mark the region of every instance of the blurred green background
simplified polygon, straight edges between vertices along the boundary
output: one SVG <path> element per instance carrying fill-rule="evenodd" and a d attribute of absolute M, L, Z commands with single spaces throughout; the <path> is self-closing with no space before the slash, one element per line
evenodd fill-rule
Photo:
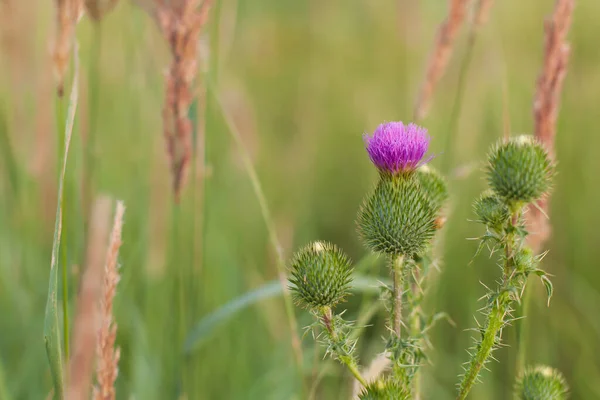
<path fill-rule="evenodd" d="M 124 0 L 97 26 L 84 16 L 77 30 L 81 67 L 79 108 L 67 171 L 64 241 L 70 270 L 70 306 L 73 310 L 85 248 L 85 201 L 81 191 L 89 131 L 97 132 L 92 190 L 124 200 L 127 208 L 121 257 L 122 272 L 115 307 L 121 358 L 117 398 L 165 399 L 179 396 L 181 376 L 187 376 L 188 399 L 290 399 L 300 392 L 282 298 L 262 300 L 216 328 L 190 355 L 180 356 L 181 336 L 219 306 L 278 277 L 275 258 L 256 197 L 222 112 L 230 114 L 255 165 L 286 258 L 310 240 L 323 239 L 339 244 L 358 262 L 368 253 L 357 238 L 354 220 L 360 201 L 377 177 L 365 153 L 361 136 L 385 120 L 409 121 L 438 24 L 446 16 L 446 2 L 398 0 L 256 1 L 218 0 L 203 36 L 206 76 L 212 90 L 200 93 L 191 114 L 196 124 L 194 170 L 178 210 L 174 208 L 162 130 L 163 77 L 170 53 L 154 21 L 139 7 Z M 452 123 L 461 63 L 465 55 L 467 29 L 463 29 L 449 67 L 434 96 L 433 105 L 424 123 L 432 137 L 433 165 L 450 178 L 452 195 L 450 213 L 439 248 L 442 266 L 431 287 L 426 308 L 447 311 L 457 326 L 441 323 L 432 331 L 431 365 L 424 369 L 424 399 L 451 399 L 471 342 L 471 332 L 484 290 L 479 281 L 492 286 L 500 271 L 484 253 L 472 261 L 477 242 L 465 240 L 480 235 L 482 227 L 471 222 L 471 203 L 485 186 L 481 166 L 489 145 L 502 136 L 507 120 L 512 133 L 532 132 L 532 99 L 542 60 L 544 18 L 552 12 L 553 0 L 505 0 L 493 5 L 489 22 L 480 30 L 466 77 L 458 121 Z M 50 392 L 51 382 L 42 336 L 56 204 L 57 176 L 54 85 L 49 52 L 54 27 L 53 2 L 37 0 L 5 2 L 0 59 L 0 399 L 40 399 Z M 551 204 L 553 233 L 543 265 L 554 276 L 555 294 L 548 309 L 542 285 L 532 280 L 535 300 L 531 310 L 528 362 L 556 366 L 567 376 L 573 399 L 600 399 L 600 248 L 596 229 L 600 222 L 600 138 L 596 129 L 600 89 L 598 26 L 600 3 L 594 0 L 579 0 L 571 32 L 572 53 L 558 122 L 557 153 L 559 171 Z M 316 399 L 344 399 L 349 397 L 351 380 L 346 371 L 317 352 L 309 334 L 303 340 L 307 386 L 315 386 Z M 515 328 L 503 332 L 507 344 L 471 395 L 472 399 L 509 399 L 514 380 Z M 359 343 L 363 366 L 383 349 L 384 314 L 375 315 Z M 360 305 L 378 300 L 374 294 L 358 294 L 347 303 L 349 318 L 358 318 Z M 367 273 L 387 277 L 383 260 L 376 260 Z M 295 309 L 300 328 L 312 322 L 306 312 Z M 177 276 L 185 278 L 186 287 L 177 286 Z M 214 91 L 222 98 L 222 108 L 215 100 Z"/>

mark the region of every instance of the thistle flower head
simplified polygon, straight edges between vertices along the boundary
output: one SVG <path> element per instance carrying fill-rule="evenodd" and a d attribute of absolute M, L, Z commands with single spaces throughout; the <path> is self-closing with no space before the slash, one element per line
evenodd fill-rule
<path fill-rule="evenodd" d="M 359 400 L 407 400 L 411 399 L 410 393 L 397 382 L 388 378 L 387 380 L 377 380 L 368 384 L 359 395 Z"/>
<path fill-rule="evenodd" d="M 568 386 L 562 374 L 557 370 L 547 366 L 536 366 L 527 368 L 517 382 L 515 390 L 516 398 L 520 400 L 564 400 L 568 398 Z"/>
<path fill-rule="evenodd" d="M 498 195 L 509 202 L 515 203 L 530 203 L 540 198 L 549 191 L 554 170 L 554 165 L 543 146 L 531 136 L 523 135 L 501 143 L 494 147 L 489 156 L 489 162 L 487 170 L 489 184 Z"/>
<path fill-rule="evenodd" d="M 352 269 L 350 260 L 338 247 L 330 243 L 317 241 L 308 245 L 296 253 L 291 262 L 291 276 L 288 280 L 291 284 L 290 288 L 298 304 L 308 308 L 331 307 L 342 301 L 348 295 L 350 286 Z"/>
<path fill-rule="evenodd" d="M 410 124 L 406 125 L 401 122 L 381 123 L 374 132 L 372 136 L 365 134 L 364 138 L 366 149 L 372 162 L 382 173 L 394 175 L 404 172 L 410 172 L 416 169 L 421 164 L 424 156 L 428 149 L 430 138 L 427 133 L 426 129 L 414 124 Z"/>
<path fill-rule="evenodd" d="M 359 210 L 357 222 L 359 233 L 364 242 L 372 251 L 395 255 L 401 254 L 411 256 L 421 252 L 428 245 L 436 230 L 435 221 L 439 210 L 430 199 L 417 178 L 412 176 L 407 179 L 381 179 L 372 193 L 368 196 Z"/>

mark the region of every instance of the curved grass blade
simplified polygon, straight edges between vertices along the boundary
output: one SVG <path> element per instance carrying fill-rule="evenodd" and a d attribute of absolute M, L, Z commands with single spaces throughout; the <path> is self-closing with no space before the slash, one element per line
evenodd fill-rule
<path fill-rule="evenodd" d="M 78 65 L 77 46 L 75 46 L 73 55 L 74 59 L 74 72 L 72 89 L 70 94 L 64 139 L 64 151 L 62 155 L 60 175 L 59 180 L 58 195 L 55 226 L 51 260 L 51 265 L 48 294 L 45 312 L 44 331 L 43 336 L 50 367 L 54 388 L 54 399 L 62 399 L 64 396 L 64 377 L 58 314 L 57 307 L 58 265 L 60 249 L 62 222 L 62 210 L 65 174 L 69 147 L 74 122 L 78 99 Z"/>
<path fill-rule="evenodd" d="M 268 282 L 256 289 L 246 293 L 232 300 L 206 316 L 199 321 L 192 329 L 188 335 L 184 343 L 184 354 L 189 354 L 198 349 L 202 346 L 216 329 L 230 320 L 238 313 L 262 300 L 270 298 L 278 297 L 283 295 L 283 289 L 279 280 L 275 280 Z M 379 293 L 381 283 L 390 285 L 390 282 L 382 281 L 375 278 L 363 275 L 354 275 L 352 290 L 361 293 Z"/>

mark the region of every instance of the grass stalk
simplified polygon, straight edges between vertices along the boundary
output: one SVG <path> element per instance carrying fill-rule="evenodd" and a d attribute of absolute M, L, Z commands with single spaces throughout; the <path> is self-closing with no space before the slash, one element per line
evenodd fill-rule
<path fill-rule="evenodd" d="M 446 148 L 445 155 L 443 162 L 442 170 L 447 171 L 452 165 L 452 156 L 454 153 L 453 149 L 460 116 L 465 92 L 468 72 L 473 56 L 474 50 L 477 40 L 477 29 L 473 24 L 469 31 L 465 52 L 461 61 L 459 72 L 457 87 L 452 105 L 450 117 L 448 125 L 448 133 L 446 137 L 445 150 Z"/>
<path fill-rule="evenodd" d="M 93 26 L 93 31 L 91 37 L 92 42 L 91 47 L 91 53 L 88 68 L 88 92 L 89 122 L 88 135 L 85 147 L 84 183 L 85 187 L 84 195 L 85 219 L 87 224 L 87 209 L 90 205 L 93 197 L 94 181 L 94 173 L 96 161 L 96 140 L 98 127 L 99 93 L 100 88 L 99 79 L 100 77 L 99 66 L 101 58 L 102 36 L 101 21 L 94 21 Z"/>
<path fill-rule="evenodd" d="M 187 324 L 186 303 L 187 299 L 186 268 L 187 263 L 180 263 L 176 262 L 176 255 L 180 253 L 179 245 L 181 241 L 180 235 L 181 215 L 181 204 L 173 202 L 172 227 L 173 231 L 171 235 L 172 239 L 171 244 L 171 254 L 172 266 L 176 266 L 177 271 L 176 276 L 177 281 L 175 286 L 178 294 L 178 328 L 177 339 L 179 344 L 178 348 L 183 348 L 186 339 L 187 331 Z M 186 357 L 182 355 L 180 362 L 181 396 L 189 395 L 188 390 L 189 390 L 187 372 L 188 363 Z"/>
<path fill-rule="evenodd" d="M 67 250 L 66 242 L 67 230 L 66 227 L 60 244 L 60 252 L 63 257 L 60 257 L 61 271 L 62 295 L 63 329 L 63 345 L 65 357 L 68 361 L 70 355 L 69 342 L 69 323 L 68 300 L 68 273 Z M 61 164 L 65 155 L 64 147 L 66 138 L 65 127 L 64 100 L 63 96 L 56 96 L 55 99 L 56 122 L 57 126 L 57 151 L 58 169 L 60 175 L 61 173 Z M 65 205 L 64 195 L 61 193 L 61 202 L 60 207 L 64 209 Z M 61 225 L 67 226 L 65 220 L 64 214 L 61 214 Z M 59 179 L 65 180 L 64 176 L 59 175 Z"/>
<path fill-rule="evenodd" d="M 517 355 L 517 359 L 515 375 L 519 377 L 524 370 L 527 357 L 528 322 L 525 317 L 529 314 L 529 312 L 532 294 L 531 296 L 532 289 L 528 290 L 525 288 L 520 306 L 516 318 L 518 322 L 516 326 L 517 332 L 517 343 L 516 347 Z"/>
<path fill-rule="evenodd" d="M 278 272 L 278 279 L 280 280 L 283 290 L 283 296 L 287 320 L 291 334 L 292 347 L 294 352 L 295 359 L 299 372 L 302 376 L 303 358 L 300 339 L 298 333 L 298 326 L 294 311 L 293 303 L 287 285 L 287 276 L 283 250 L 276 233 L 275 226 L 259 179 L 249 154 L 242 141 L 240 133 L 219 94 L 209 81 L 207 81 L 207 89 L 212 93 L 221 112 L 229 131 L 235 142 L 238 148 L 244 167 L 249 178 L 260 208 L 263 220 L 267 229 L 270 243 L 276 255 L 276 265 Z M 304 386 L 304 379 L 302 378 L 302 386 Z"/>
<path fill-rule="evenodd" d="M 63 202 L 64 184 L 68 153 L 74 122 L 78 100 L 78 56 L 75 48 L 74 57 L 74 73 L 66 122 L 64 128 L 64 147 L 62 151 L 61 163 L 59 172 L 56 216 L 52 251 L 48 295 L 45 310 L 44 331 L 43 335 L 54 387 L 54 398 L 62 400 L 64 393 L 64 384 L 63 361 L 59 331 L 58 313 L 57 309 L 58 263 L 61 247 L 61 238 L 63 219 Z M 65 343 L 68 343 L 68 329 L 63 336 Z M 65 327 L 69 328 L 67 319 Z"/>

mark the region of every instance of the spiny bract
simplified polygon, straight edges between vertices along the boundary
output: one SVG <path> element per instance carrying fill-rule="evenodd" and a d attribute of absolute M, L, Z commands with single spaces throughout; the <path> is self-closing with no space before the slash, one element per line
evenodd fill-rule
<path fill-rule="evenodd" d="M 310 244 L 296 253 L 291 262 L 291 276 L 289 280 L 294 297 L 300 305 L 311 308 L 317 308 L 327 306 L 331 307 L 342 301 L 349 292 L 352 269 L 350 260 L 338 247 L 330 243 L 317 241 Z"/>
<path fill-rule="evenodd" d="M 396 382 L 389 380 L 386 381 L 379 380 L 369 383 L 359 394 L 359 400 L 410 400 L 411 398 L 410 394 Z"/>
<path fill-rule="evenodd" d="M 445 179 L 434 169 L 426 165 L 425 165 L 418 168 L 416 172 L 416 176 L 420 183 L 423 189 L 427 194 L 435 207 L 439 210 L 443 205 L 449 196 L 447 185 Z"/>
<path fill-rule="evenodd" d="M 488 158 L 489 162 L 487 170 L 489 184 L 497 194 L 508 201 L 529 203 L 538 199 L 549 191 L 554 170 L 554 166 L 543 146 L 531 136 L 523 135 L 498 144 L 492 150 Z"/>
<path fill-rule="evenodd" d="M 359 233 L 366 245 L 374 251 L 395 255 L 401 254 L 411 256 L 420 252 L 427 246 L 435 232 L 435 221 L 438 211 L 417 179 L 410 177 L 399 177 L 397 178 L 380 179 L 374 190 L 367 198 L 359 210 L 357 222 Z"/>
<path fill-rule="evenodd" d="M 473 206 L 475 213 L 479 219 L 478 221 L 495 230 L 501 230 L 504 225 L 510 220 L 510 211 L 508 207 L 502 199 L 490 191 L 487 191 L 482 194 L 480 198 L 476 200 Z"/>
<path fill-rule="evenodd" d="M 568 398 L 568 386 L 562 374 L 557 370 L 547 366 L 536 366 L 527 368 L 517 382 L 515 390 L 515 395 L 518 400 L 564 400 Z"/>

